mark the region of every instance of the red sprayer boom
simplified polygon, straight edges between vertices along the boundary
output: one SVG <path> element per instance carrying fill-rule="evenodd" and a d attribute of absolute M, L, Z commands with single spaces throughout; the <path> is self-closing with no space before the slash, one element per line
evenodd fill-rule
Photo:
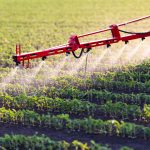
<path fill-rule="evenodd" d="M 25 63 L 26 62 L 27 62 L 27 66 L 25 67 L 29 67 L 30 61 L 31 59 L 42 58 L 42 60 L 44 60 L 48 57 L 47 56 L 55 55 L 63 53 L 69 54 L 72 53 L 75 58 L 80 58 L 82 55 L 82 53 L 87 53 L 94 47 L 106 45 L 108 48 L 111 44 L 116 43 L 117 43 L 121 41 L 125 42 L 126 45 L 128 42 L 128 41 L 141 38 L 143 41 L 146 37 L 150 36 L 150 31 L 146 32 L 130 32 L 119 29 L 119 27 L 123 26 L 136 22 L 149 18 L 150 18 L 150 15 L 148 16 L 134 20 L 124 23 L 116 25 L 116 24 L 109 26 L 109 28 L 93 32 L 77 36 L 78 35 L 72 35 L 69 39 L 67 44 L 62 45 L 55 47 L 50 48 L 39 51 L 32 52 L 26 53 L 22 53 L 21 55 L 21 49 L 20 45 L 16 45 L 16 55 L 13 56 L 13 59 L 16 64 L 17 65 L 22 64 L 24 67 Z M 112 35 L 112 37 L 108 39 L 104 39 L 93 41 L 86 42 L 80 43 L 80 39 L 85 37 L 88 36 L 104 32 L 106 32 L 107 31 L 111 31 Z M 76 50 L 80 49 L 82 50 L 78 56 L 75 53 Z M 127 35 L 125 36 L 121 36 L 122 31 L 123 33 L 127 33 Z"/>

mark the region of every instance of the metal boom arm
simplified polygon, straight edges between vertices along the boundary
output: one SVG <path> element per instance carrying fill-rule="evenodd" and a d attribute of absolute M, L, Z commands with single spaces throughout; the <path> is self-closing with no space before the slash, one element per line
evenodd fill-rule
<path fill-rule="evenodd" d="M 84 49 L 87 49 L 86 53 L 94 47 L 106 45 L 108 47 L 112 44 L 117 43 L 121 41 L 128 43 L 128 41 L 137 39 L 141 38 L 142 40 L 146 37 L 150 36 L 150 31 L 148 32 L 138 33 L 123 31 L 119 29 L 119 27 L 132 23 L 143 20 L 149 18 L 150 18 L 150 16 L 146 16 L 146 17 L 141 18 L 124 23 L 116 25 L 115 24 L 106 29 L 93 32 L 77 36 L 78 35 L 72 35 L 69 39 L 67 44 L 39 51 L 32 52 L 26 53 L 22 53 L 21 55 L 21 49 L 20 45 L 16 45 L 16 55 L 13 56 L 13 59 L 16 64 L 17 65 L 21 63 L 24 67 L 25 61 L 27 61 L 27 67 L 29 67 L 29 64 L 31 59 L 42 58 L 42 60 L 45 60 L 47 56 L 55 55 L 63 53 L 68 53 L 72 52 L 74 56 L 75 56 L 74 50 L 75 51 L 78 49 L 83 49 L 81 50 L 81 54 L 82 56 L 82 51 L 84 51 Z M 108 39 L 104 39 L 93 41 L 88 42 L 80 43 L 79 39 L 84 37 L 104 32 L 106 32 L 107 31 L 111 31 L 112 35 L 112 37 Z M 129 34 L 125 36 L 121 36 L 120 32 L 124 32 Z M 77 58 L 79 58 L 80 57 L 75 57 Z"/>

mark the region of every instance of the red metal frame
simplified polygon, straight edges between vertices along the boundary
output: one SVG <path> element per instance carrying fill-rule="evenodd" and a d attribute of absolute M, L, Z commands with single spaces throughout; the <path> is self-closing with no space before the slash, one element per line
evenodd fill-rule
<path fill-rule="evenodd" d="M 63 53 L 69 53 L 78 49 L 90 49 L 94 47 L 106 45 L 109 46 L 114 43 L 118 43 L 118 42 L 122 41 L 126 43 L 131 40 L 139 39 L 139 38 L 143 39 L 146 37 L 150 36 L 150 32 L 143 33 L 139 34 L 140 33 L 130 34 L 125 36 L 121 36 L 119 29 L 119 27 L 132 23 L 143 20 L 149 18 L 150 18 L 150 16 L 146 16 L 146 17 L 141 18 L 124 23 L 116 25 L 115 24 L 110 26 L 109 28 L 93 32 L 77 36 L 78 35 L 72 35 L 69 39 L 68 44 L 63 45 L 47 49 L 41 50 L 43 51 L 38 51 L 26 53 L 22 53 L 21 55 L 21 47 L 20 45 L 16 45 L 16 55 L 13 56 L 14 62 L 16 62 L 16 65 L 22 63 L 23 67 L 25 65 L 25 61 L 27 61 L 27 66 L 25 67 L 29 67 L 30 61 L 31 59 L 42 58 L 43 61 L 48 56 L 55 55 Z M 79 39 L 84 37 L 100 33 L 105 32 L 107 31 L 111 31 L 112 35 L 112 37 L 108 39 L 104 39 L 93 41 L 88 42 L 80 43 Z"/>

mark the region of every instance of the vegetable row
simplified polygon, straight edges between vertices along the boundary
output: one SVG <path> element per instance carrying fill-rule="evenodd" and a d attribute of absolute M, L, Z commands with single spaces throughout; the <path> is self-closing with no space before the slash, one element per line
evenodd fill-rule
<path fill-rule="evenodd" d="M 23 125 L 43 127 L 50 128 L 58 130 L 64 130 L 68 132 L 81 132 L 91 134 L 98 134 L 103 135 L 116 136 L 132 138 L 140 138 L 148 140 L 150 139 L 150 129 L 149 127 L 145 127 L 141 125 L 137 125 L 132 123 L 126 123 L 122 121 L 120 122 L 113 120 L 104 121 L 99 119 L 93 119 L 92 117 L 81 119 L 70 119 L 69 115 L 68 114 L 54 115 L 41 115 L 35 112 L 27 110 L 20 110 L 18 111 L 1 108 L 0 111 L 0 120 L 1 122 L 10 123 L 21 124 Z"/>
<path fill-rule="evenodd" d="M 50 88 L 52 89 L 47 89 L 46 94 L 46 96 L 51 97 L 53 98 L 58 97 L 65 99 L 79 99 L 83 100 L 88 101 L 99 104 L 103 104 L 110 100 L 112 100 L 114 102 L 123 102 L 129 104 L 138 104 L 136 105 L 150 104 L 150 95 L 143 93 L 134 94 L 134 93 L 129 94 L 123 93 L 115 93 L 108 91 L 102 91 L 93 89 L 85 91 L 82 91 L 76 88 L 71 88 L 57 89 L 54 87 Z"/>
<path fill-rule="evenodd" d="M 50 84 L 47 86 L 47 90 L 51 85 L 51 87 L 53 86 L 58 89 L 69 88 L 77 88 L 77 89 L 85 91 L 93 89 L 98 90 L 105 90 L 113 92 L 133 93 L 150 93 L 150 83 L 149 81 L 144 83 L 135 81 L 128 81 L 130 82 L 122 81 L 110 81 L 106 78 L 93 78 L 93 79 L 90 77 L 84 80 L 82 78 L 72 77 L 59 77 L 55 82 L 55 84 L 54 85 Z"/>
<path fill-rule="evenodd" d="M 147 121 L 147 123 L 150 119 L 150 116 L 148 115 L 150 112 L 149 107 L 150 109 L 150 105 L 144 105 L 144 109 L 142 111 L 139 105 L 129 105 L 125 103 L 121 102 L 118 102 L 114 103 L 111 101 L 107 101 L 105 104 L 99 105 L 86 101 L 77 100 L 77 99 L 72 100 L 68 100 L 57 98 L 54 99 L 42 96 L 41 97 L 31 96 L 27 96 L 23 95 L 19 97 L 14 98 L 7 95 L 2 97 L 2 105 L 7 108 L 16 109 L 28 109 L 36 111 L 42 113 L 40 112 L 47 113 L 65 113 L 73 115 L 82 116 L 91 116 L 100 118 L 102 117 L 120 119 L 126 120 L 130 119 L 134 120 Z"/>
<path fill-rule="evenodd" d="M 150 74 L 148 73 L 144 73 L 133 71 L 129 71 L 130 70 L 126 71 L 122 71 L 116 72 L 118 71 L 114 72 L 116 71 L 112 72 L 108 72 L 104 74 L 102 73 L 96 73 L 94 74 L 94 78 L 108 79 L 106 80 L 110 81 L 127 81 L 125 82 L 133 81 L 142 82 L 144 83 L 149 81 L 150 79 Z"/>
<path fill-rule="evenodd" d="M 75 140 L 70 143 L 69 143 L 65 141 L 55 141 L 44 135 L 40 136 L 35 134 L 36 135 L 29 136 L 19 135 L 9 135 L 7 134 L 2 137 L 0 137 L 0 141 L 1 149 L 3 150 L 7 149 L 8 150 L 14 150 L 18 149 L 25 150 L 29 149 L 34 150 L 38 150 L 36 149 L 43 150 L 110 150 L 112 149 L 107 146 L 103 146 L 92 141 L 88 144 L 87 143 L 83 143 L 77 140 Z M 127 147 L 123 147 L 119 149 L 122 150 L 134 150 L 131 148 Z"/>

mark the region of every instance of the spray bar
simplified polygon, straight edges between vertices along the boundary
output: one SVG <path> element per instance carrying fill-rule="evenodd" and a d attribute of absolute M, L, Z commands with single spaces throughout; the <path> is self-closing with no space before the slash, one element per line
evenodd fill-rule
<path fill-rule="evenodd" d="M 143 41 L 145 38 L 150 36 L 150 30 L 149 32 L 137 33 L 133 33 L 125 31 L 119 29 L 119 27 L 129 24 L 133 23 L 146 19 L 150 18 L 150 16 L 146 16 L 141 18 L 124 23 L 116 25 L 116 24 L 109 26 L 109 28 L 93 32 L 77 36 L 78 35 L 72 35 L 69 39 L 67 44 L 65 44 L 58 46 L 42 50 L 43 51 L 38 51 L 26 53 L 21 53 L 21 47 L 20 45 L 16 45 L 16 55 L 13 56 L 13 59 L 16 64 L 16 65 L 23 64 L 21 65 L 25 66 L 25 60 L 27 63 L 26 67 L 29 67 L 30 65 L 30 60 L 33 59 L 42 58 L 42 60 L 45 60 L 47 57 L 48 56 L 60 54 L 64 53 L 69 54 L 72 52 L 72 55 L 73 53 L 74 57 L 79 58 L 82 56 L 82 53 L 87 53 L 94 47 L 96 47 L 105 45 L 108 47 L 112 44 L 117 43 L 121 41 L 125 42 L 126 45 L 130 40 L 140 39 L 140 37 Z M 106 31 L 111 31 L 112 35 L 112 37 L 108 39 L 104 39 L 86 42 L 80 43 L 79 39 L 84 37 L 87 36 L 104 32 L 108 32 Z M 79 49 L 82 49 L 78 57 L 75 53 L 75 51 Z M 129 34 L 125 36 L 121 36 L 121 32 L 127 33 Z M 86 48 L 86 52 L 85 50 Z"/>

